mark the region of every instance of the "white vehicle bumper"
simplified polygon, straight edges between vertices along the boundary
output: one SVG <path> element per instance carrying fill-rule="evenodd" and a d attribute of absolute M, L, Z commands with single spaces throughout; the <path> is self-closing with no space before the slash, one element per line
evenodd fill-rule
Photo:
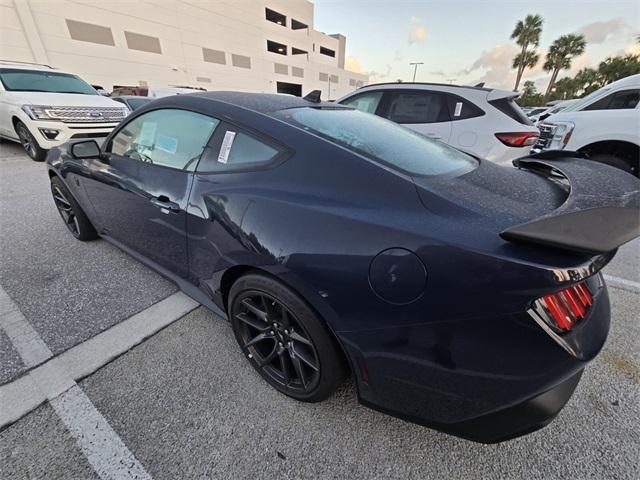
<path fill-rule="evenodd" d="M 47 150 L 60 145 L 70 140 L 86 138 L 104 138 L 109 134 L 118 123 L 90 123 L 86 122 L 80 123 L 69 123 L 54 121 L 41 121 L 31 120 L 25 123 L 25 124 L 38 143 L 40 147 Z"/>

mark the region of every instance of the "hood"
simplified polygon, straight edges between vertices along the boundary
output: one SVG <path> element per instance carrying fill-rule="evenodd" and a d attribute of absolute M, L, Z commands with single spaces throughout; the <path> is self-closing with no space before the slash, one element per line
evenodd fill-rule
<path fill-rule="evenodd" d="M 98 94 L 94 95 L 41 92 L 16 92 L 14 98 L 23 105 L 63 106 L 101 107 L 124 107 L 121 103 L 114 101 L 109 98 Z"/>

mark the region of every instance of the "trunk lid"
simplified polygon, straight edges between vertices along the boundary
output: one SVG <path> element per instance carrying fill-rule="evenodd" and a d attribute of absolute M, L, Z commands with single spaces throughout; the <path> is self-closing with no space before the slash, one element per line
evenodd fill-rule
<path fill-rule="evenodd" d="M 468 229 L 470 238 L 474 235 L 479 243 L 483 232 L 495 240 L 499 237 L 510 242 L 543 245 L 589 255 L 607 252 L 640 235 L 640 199 L 638 179 L 620 170 L 573 156 L 570 152 L 555 152 L 525 157 L 513 162 L 519 169 L 499 166 L 483 160 L 475 170 L 453 178 L 414 178 L 423 205 L 431 212 Z"/>

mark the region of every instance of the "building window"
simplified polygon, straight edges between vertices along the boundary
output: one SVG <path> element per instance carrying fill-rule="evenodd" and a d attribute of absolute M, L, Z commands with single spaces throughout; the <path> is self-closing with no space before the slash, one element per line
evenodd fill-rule
<path fill-rule="evenodd" d="M 267 40 L 267 50 L 270 52 L 282 55 L 287 55 L 287 46 L 283 44 L 279 43 L 269 40 Z"/>
<path fill-rule="evenodd" d="M 308 27 L 308 25 L 294 19 L 292 19 L 291 22 L 291 28 L 294 30 L 307 29 Z"/>
<path fill-rule="evenodd" d="M 349 79 L 349 85 L 352 86 L 356 86 L 356 82 L 357 83 L 355 79 Z"/>
<path fill-rule="evenodd" d="M 226 61 L 225 52 L 206 48 L 202 48 L 203 58 L 205 62 L 220 64 L 226 65 Z"/>
<path fill-rule="evenodd" d="M 107 27 L 81 22 L 73 20 L 65 19 L 71 38 L 75 40 L 113 46 L 115 45 L 111 29 Z"/>
<path fill-rule="evenodd" d="M 294 47 L 292 47 L 291 50 L 292 55 L 297 55 L 308 54 L 308 52 L 304 50 Z"/>
<path fill-rule="evenodd" d="M 319 81 L 328 81 L 329 77 L 330 76 L 326 73 L 319 72 Z"/>
<path fill-rule="evenodd" d="M 237 54 L 232 54 L 232 65 L 236 67 L 244 68 L 249 69 L 251 68 L 251 58 L 249 57 Z"/>
<path fill-rule="evenodd" d="M 339 79 L 338 75 L 331 75 L 330 80 L 331 83 L 335 84 L 339 83 Z"/>
<path fill-rule="evenodd" d="M 128 48 L 130 49 L 160 54 L 162 53 L 159 38 L 149 36 L 141 34 L 125 31 L 125 36 Z"/>
<path fill-rule="evenodd" d="M 265 8 L 265 17 L 268 21 L 284 26 L 286 26 L 286 16 L 268 8 Z"/>
<path fill-rule="evenodd" d="M 303 68 L 292 66 L 292 73 L 291 71 L 292 76 L 302 78 L 304 77 L 304 72 Z"/>
<path fill-rule="evenodd" d="M 280 74 L 288 75 L 288 66 L 284 64 L 276 63 L 274 65 L 274 69 L 275 73 Z"/>
<path fill-rule="evenodd" d="M 198 82 L 205 83 L 211 83 L 211 78 L 207 77 L 196 77 L 196 81 Z"/>
<path fill-rule="evenodd" d="M 321 46 L 320 49 L 320 54 L 332 57 L 335 57 L 335 51 Z"/>

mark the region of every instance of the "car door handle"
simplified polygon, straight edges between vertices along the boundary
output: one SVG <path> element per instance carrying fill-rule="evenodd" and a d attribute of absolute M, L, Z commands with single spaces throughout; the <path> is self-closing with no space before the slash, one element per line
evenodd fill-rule
<path fill-rule="evenodd" d="M 181 211 L 180 207 L 177 203 L 170 201 L 165 195 L 161 195 L 158 197 L 153 197 L 149 200 L 153 205 L 161 209 L 162 213 L 177 213 Z"/>
<path fill-rule="evenodd" d="M 435 133 L 427 133 L 426 136 L 431 139 L 439 140 L 443 137 L 442 136 Z"/>

